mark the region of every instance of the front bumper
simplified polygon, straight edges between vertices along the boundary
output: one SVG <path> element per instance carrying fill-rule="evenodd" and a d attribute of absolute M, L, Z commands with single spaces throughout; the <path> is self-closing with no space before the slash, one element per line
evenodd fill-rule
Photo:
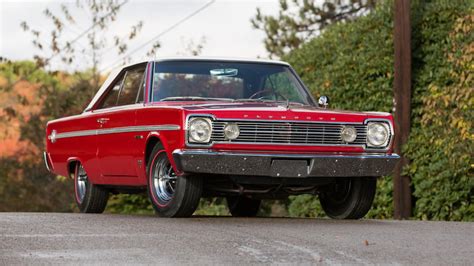
<path fill-rule="evenodd" d="M 366 176 L 377 177 L 390 174 L 393 170 L 400 157 L 396 154 L 294 154 L 274 154 L 221 152 L 206 150 L 177 150 L 172 153 L 177 167 L 177 169 L 185 173 L 209 174 L 232 175 L 255 176 L 266 176 L 288 178 L 321 177 L 349 177 Z"/>

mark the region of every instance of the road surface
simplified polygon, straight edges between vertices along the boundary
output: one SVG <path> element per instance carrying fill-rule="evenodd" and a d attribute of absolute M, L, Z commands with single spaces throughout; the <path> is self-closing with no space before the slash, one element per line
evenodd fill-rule
<path fill-rule="evenodd" d="M 46 213 L 0 213 L 0 265 L 25 264 L 167 264 L 316 264 L 455 264 L 474 265 L 474 223 L 399 221 L 366 220 L 356 221 L 339 221 L 323 219 L 200 217 L 185 219 L 169 219 L 150 216 L 116 215 L 106 214 L 98 215 Z"/>

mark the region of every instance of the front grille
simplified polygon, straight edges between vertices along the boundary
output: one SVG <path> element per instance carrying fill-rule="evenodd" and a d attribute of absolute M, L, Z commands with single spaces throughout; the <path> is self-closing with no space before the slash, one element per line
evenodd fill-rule
<path fill-rule="evenodd" d="M 255 143 L 309 145 L 366 145 L 366 125 L 360 124 L 349 124 L 356 128 L 357 134 L 356 140 L 350 144 L 346 143 L 341 139 L 340 134 L 343 127 L 348 124 L 340 123 L 316 123 L 294 122 L 249 121 L 213 121 L 213 129 L 211 141 L 216 142 L 249 143 Z M 225 139 L 223 129 L 227 123 L 236 123 L 240 129 L 240 134 L 238 138 L 232 141 Z"/>

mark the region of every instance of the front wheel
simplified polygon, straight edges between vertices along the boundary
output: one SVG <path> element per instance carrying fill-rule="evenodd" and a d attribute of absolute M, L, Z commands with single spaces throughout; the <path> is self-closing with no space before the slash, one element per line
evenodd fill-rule
<path fill-rule="evenodd" d="M 358 219 L 362 218 L 367 214 L 371 207 L 374 199 L 376 188 L 376 178 L 368 177 L 357 177 L 351 178 L 337 179 L 331 190 L 321 193 L 320 198 L 320 202 L 323 209 L 328 216 L 334 219 Z"/>
<path fill-rule="evenodd" d="M 75 191 L 75 201 L 79 208 L 82 213 L 101 213 L 105 210 L 107 203 L 109 195 L 108 190 L 102 187 L 95 185 L 91 183 L 87 174 L 81 163 L 77 163 L 75 169 L 74 175 Z"/>
<path fill-rule="evenodd" d="M 153 150 L 147 167 L 148 183 L 148 192 L 150 200 L 157 214 L 162 217 L 188 217 L 192 215 L 198 206 L 202 191 L 202 178 L 198 176 L 177 176 L 166 154 L 161 145 L 157 145 Z"/>

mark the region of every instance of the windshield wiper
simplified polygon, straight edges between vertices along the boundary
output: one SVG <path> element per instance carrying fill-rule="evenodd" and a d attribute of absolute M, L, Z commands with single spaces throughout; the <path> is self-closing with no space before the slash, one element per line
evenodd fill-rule
<path fill-rule="evenodd" d="M 304 104 L 299 102 L 289 101 L 276 100 L 262 99 L 247 99 L 244 98 L 240 99 L 235 99 L 232 101 L 237 102 L 256 102 L 275 103 L 279 103 L 287 105 L 294 105 L 305 106 L 309 106 L 308 104 Z"/>
<path fill-rule="evenodd" d="M 243 98 L 239 99 L 234 99 L 231 101 L 236 102 L 273 102 L 273 100 L 261 99 L 256 98 L 254 99 L 246 98 Z"/>
<path fill-rule="evenodd" d="M 231 101 L 234 99 L 226 98 L 217 98 L 207 97 L 189 96 L 178 96 L 174 97 L 167 97 L 160 100 L 161 101 Z"/>

